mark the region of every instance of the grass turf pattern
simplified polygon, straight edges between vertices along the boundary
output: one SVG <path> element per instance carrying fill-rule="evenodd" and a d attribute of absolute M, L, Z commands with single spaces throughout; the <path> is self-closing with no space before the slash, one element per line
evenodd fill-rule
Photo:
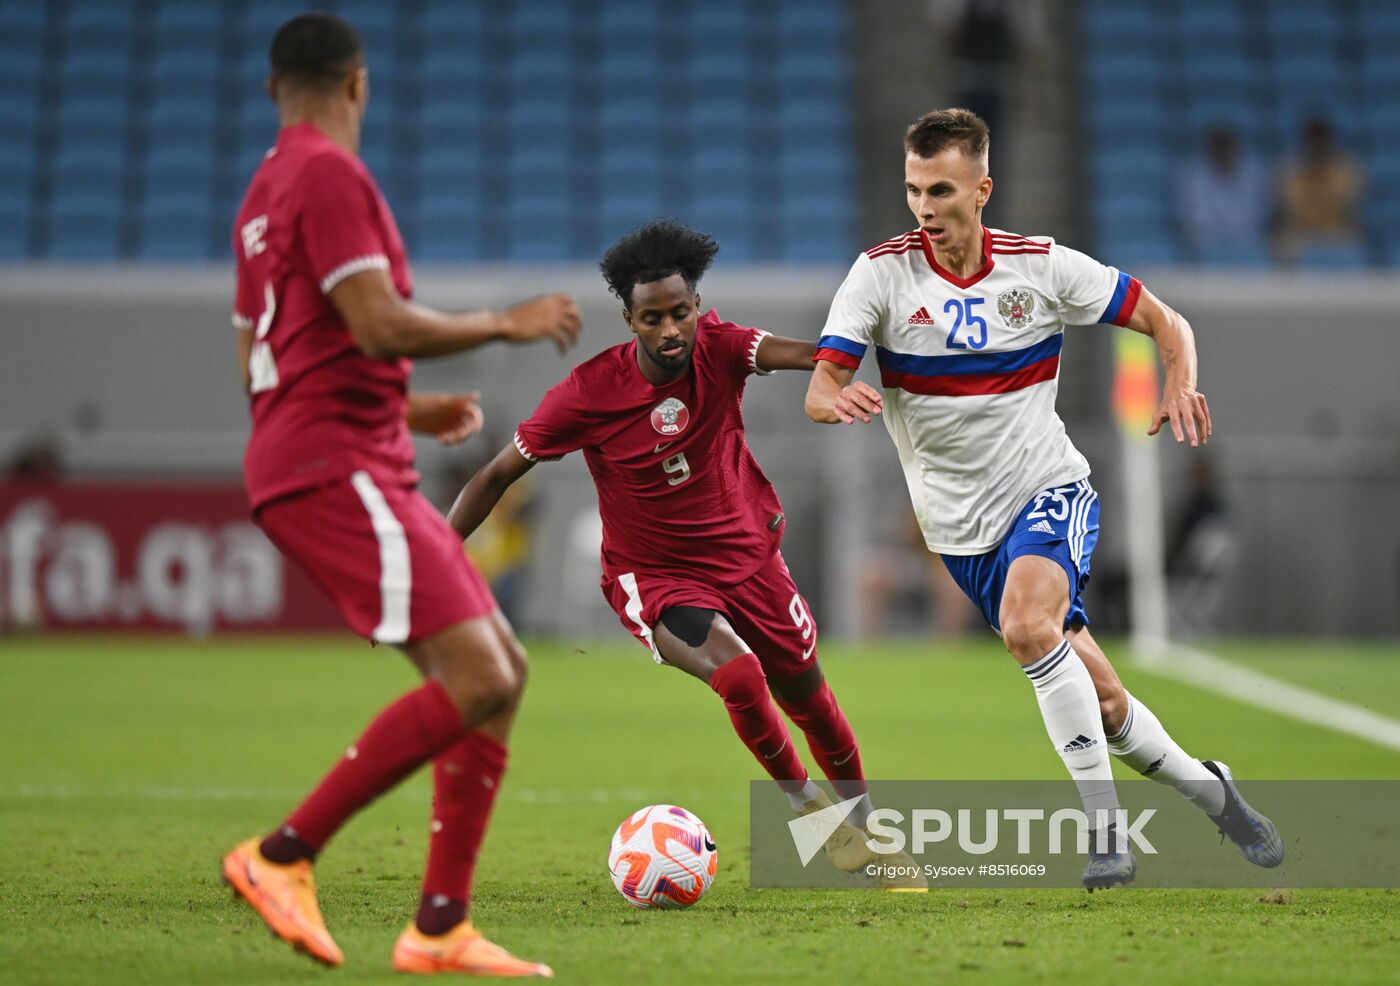
<path fill-rule="evenodd" d="M 1400 891 L 989 891 L 939 890 L 919 896 L 859 892 L 751 891 L 747 882 L 747 779 L 762 775 L 733 734 L 716 696 L 681 673 L 653 666 L 646 652 L 621 640 L 581 646 L 536 642 L 532 678 L 512 747 L 512 763 L 478 871 L 474 916 L 485 931 L 512 951 L 553 964 L 561 982 L 647 982 L 1250 983 L 1391 982 L 1400 961 Z M 217 881 L 218 858 L 238 840 L 276 824 L 384 704 L 414 684 L 411 668 L 394 653 L 345 638 L 246 638 L 200 642 L 172 639 L 7 638 L 0 647 L 0 981 L 7 983 L 190 983 L 403 982 L 388 969 L 391 942 L 415 908 L 430 807 L 426 771 L 352 821 L 327 849 L 318 870 L 323 910 L 348 959 L 344 969 L 326 973 L 272 940 Z M 989 638 L 965 644 L 831 645 L 821 659 L 860 739 L 868 775 L 882 779 L 1059 777 L 1063 768 L 1046 740 L 1033 697 L 1014 664 Z M 1120 661 L 1120 674 L 1190 753 L 1229 761 L 1246 786 L 1249 778 L 1400 778 L 1400 753 L 1159 678 Z M 719 877 L 706 899 L 688 912 L 635 912 L 616 895 L 605 871 L 608 838 L 625 813 L 654 801 L 683 804 L 707 822 L 720 845 Z M 1216 651 L 1268 672 L 1271 654 L 1290 679 L 1352 702 L 1361 683 L 1375 712 L 1400 712 L 1400 661 L 1377 659 L 1375 647 L 1290 642 L 1223 646 Z"/>

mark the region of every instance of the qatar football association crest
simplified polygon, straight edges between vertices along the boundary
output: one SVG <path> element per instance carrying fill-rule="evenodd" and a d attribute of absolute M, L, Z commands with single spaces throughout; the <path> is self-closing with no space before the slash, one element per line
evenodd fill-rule
<path fill-rule="evenodd" d="M 677 398 L 671 397 L 658 404 L 651 412 L 650 419 L 655 431 L 664 436 L 673 437 L 682 433 L 688 424 L 689 412 L 686 406 Z"/>
<path fill-rule="evenodd" d="M 1021 329 L 1030 324 L 1035 310 L 1035 297 L 1027 288 L 1016 287 L 1000 293 L 997 298 L 998 310 L 1005 323 L 1012 329 Z"/>

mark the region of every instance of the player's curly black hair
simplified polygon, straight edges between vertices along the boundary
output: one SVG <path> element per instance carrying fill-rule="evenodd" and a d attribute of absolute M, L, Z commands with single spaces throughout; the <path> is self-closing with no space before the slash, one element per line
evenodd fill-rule
<path fill-rule="evenodd" d="M 611 290 L 630 308 L 633 288 L 636 284 L 653 282 L 679 273 L 692 291 L 711 264 L 719 248 L 715 238 L 689 228 L 672 219 L 662 219 L 636 228 L 624 236 L 606 252 L 600 264 L 600 269 Z"/>

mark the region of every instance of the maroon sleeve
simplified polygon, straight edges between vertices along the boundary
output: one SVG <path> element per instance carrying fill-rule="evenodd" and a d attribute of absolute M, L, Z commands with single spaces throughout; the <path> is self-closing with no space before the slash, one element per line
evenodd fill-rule
<path fill-rule="evenodd" d="M 711 310 L 701 320 L 702 331 L 707 332 L 707 344 L 713 346 L 718 361 L 736 377 L 741 379 L 755 373 L 768 375 L 757 366 L 757 348 L 763 337 L 770 334 L 763 330 L 722 321 L 715 311 Z"/>
<path fill-rule="evenodd" d="M 547 393 L 530 418 L 519 425 L 514 439 L 517 450 L 530 461 L 552 461 L 586 446 L 590 424 L 583 388 L 577 370 Z"/>
<path fill-rule="evenodd" d="M 313 275 L 325 294 L 344 278 L 371 269 L 389 270 L 390 264 L 379 209 L 379 197 L 372 180 L 353 160 L 338 154 L 326 153 L 317 156 L 309 165 L 302 182 L 303 198 L 300 215 L 300 230 Z"/>

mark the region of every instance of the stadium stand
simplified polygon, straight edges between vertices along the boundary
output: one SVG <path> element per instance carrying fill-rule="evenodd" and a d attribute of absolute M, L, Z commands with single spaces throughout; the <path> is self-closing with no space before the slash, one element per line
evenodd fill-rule
<path fill-rule="evenodd" d="M 1400 87 L 1400 4 L 1318 0 L 1229 0 L 1122 3 L 1117 0 L 1080 0 L 1079 9 L 1083 119 L 1094 241 L 1101 256 L 1113 263 L 1172 263 L 1186 259 L 1171 216 L 1175 167 L 1197 152 L 1206 129 L 1224 125 L 1240 134 L 1247 155 L 1274 165 L 1294 150 L 1304 121 L 1319 114 L 1333 124 L 1347 149 L 1361 161 L 1369 178 L 1366 195 L 1367 245 L 1344 257 L 1325 250 L 1303 255 L 1300 262 L 1326 266 L 1400 260 L 1400 108 L 1393 95 Z"/>
<path fill-rule="evenodd" d="M 414 256 L 443 260 L 587 260 L 626 227 L 667 212 L 703 226 L 722 239 L 724 261 L 846 261 L 853 251 L 858 185 L 851 113 L 854 64 L 848 0 L 686 0 L 664 9 L 648 0 L 402 0 L 325 0 L 359 27 L 371 57 L 373 99 L 361 150 L 395 208 Z M 0 259 L 220 259 L 229 253 L 228 223 L 238 196 L 276 134 L 264 88 L 267 43 L 290 9 L 282 0 L 8 0 L 0 5 Z M 1361 251 L 1303 253 L 1302 263 L 1400 262 L 1400 101 L 1400 4 L 1326 0 L 1166 0 L 1156 3 L 1078 0 L 1083 143 L 1093 249 L 1124 265 L 1191 260 L 1173 223 L 1173 181 L 1210 127 L 1229 126 L 1241 136 L 1247 156 L 1273 167 L 1294 150 L 1303 121 L 1320 112 L 1367 172 L 1365 245 Z"/>
<path fill-rule="evenodd" d="M 560 0 L 325 0 L 360 29 L 370 56 L 372 101 L 361 150 L 394 207 L 414 256 L 446 260 L 588 260 L 625 228 L 668 212 L 709 229 L 721 240 L 724 260 L 847 262 L 854 249 L 854 155 L 850 135 L 850 40 L 844 0 L 710 0 L 681 3 L 664 12 L 646 0 L 601 0 L 583 5 Z M 290 8 L 280 0 L 4 0 L 0 19 L 0 260 L 219 259 L 230 253 L 228 225 L 245 184 L 275 137 L 275 121 L 263 87 L 268 43 Z"/>

